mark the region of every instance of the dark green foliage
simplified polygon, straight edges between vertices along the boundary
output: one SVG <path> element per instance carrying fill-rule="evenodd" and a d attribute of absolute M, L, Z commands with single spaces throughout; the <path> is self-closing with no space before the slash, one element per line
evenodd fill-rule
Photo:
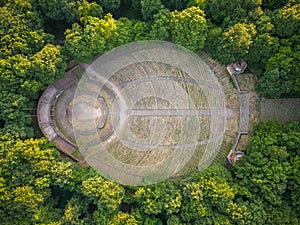
<path fill-rule="evenodd" d="M 292 81 L 288 80 L 287 73 L 286 71 L 277 69 L 273 69 L 275 70 L 265 72 L 263 75 L 256 84 L 255 88 L 259 95 L 264 97 L 267 98 L 279 98 L 284 96 L 288 93 L 289 93 L 292 88 Z"/>
<path fill-rule="evenodd" d="M 97 0 L 99 4 L 100 5 L 104 8 L 106 12 L 111 12 L 118 9 L 120 7 L 121 1 L 122 0 Z"/>
<path fill-rule="evenodd" d="M 265 33 L 261 35 L 257 35 L 254 39 L 245 58 L 250 65 L 254 65 L 259 62 L 263 63 L 265 65 L 270 57 L 277 52 L 278 49 L 280 45 L 279 42 L 278 38 L 271 36 L 267 33 Z"/>
<path fill-rule="evenodd" d="M 207 13 L 208 17 L 212 19 L 217 25 L 222 25 L 222 27 L 228 27 L 233 25 L 236 23 L 243 23 L 248 20 L 252 21 L 252 20 L 256 19 L 263 13 L 260 7 L 262 1 L 258 0 L 242 0 L 244 1 L 236 0 L 231 1 L 217 0 L 206 0 L 206 8 L 205 12 Z"/>
<path fill-rule="evenodd" d="M 299 155 L 299 143 L 300 123 L 295 123 L 283 125 L 272 121 L 267 123 L 263 123 L 256 127 L 254 135 L 251 140 L 251 146 L 247 149 L 245 158 L 235 165 L 235 172 L 236 180 L 240 185 L 245 187 L 251 192 L 250 201 L 260 198 L 264 201 L 264 207 L 267 214 L 266 221 L 269 224 L 297 224 L 299 218 L 297 218 L 298 208 L 293 208 L 294 204 L 298 205 L 298 201 L 299 197 L 298 192 L 293 193 L 289 189 L 299 188 L 299 175 L 294 176 L 299 167 L 296 155 Z M 282 216 L 275 216 L 275 214 L 280 215 Z"/>
<path fill-rule="evenodd" d="M 211 26 L 208 31 L 207 39 L 205 43 L 205 49 L 209 52 L 211 53 L 214 58 L 217 58 L 217 49 L 218 45 L 220 42 L 222 35 L 222 31 L 221 27 L 213 26 Z"/>
<path fill-rule="evenodd" d="M 289 0 L 263 0 L 262 2 L 262 6 L 267 9 L 274 10 L 279 8 L 285 5 Z"/>
<path fill-rule="evenodd" d="M 299 1 L 297 4 L 297 0 L 290 0 L 286 5 L 275 14 L 274 19 L 275 30 L 277 35 L 281 37 L 287 37 L 292 35 L 299 29 L 300 25 L 300 5 Z"/>
<path fill-rule="evenodd" d="M 141 10 L 143 17 L 143 18 L 145 21 L 149 21 L 153 20 L 153 15 L 157 13 L 159 10 L 163 8 L 163 6 L 160 0 L 141 0 Z"/>
<path fill-rule="evenodd" d="M 162 0 L 163 5 L 171 11 L 176 10 L 182 10 L 188 7 L 188 4 L 189 0 Z"/>
<path fill-rule="evenodd" d="M 141 13 L 141 0 L 131 0 L 132 4 L 132 8 L 137 12 L 135 13 Z"/>
<path fill-rule="evenodd" d="M 78 21 L 79 20 L 78 9 L 79 4 L 80 6 L 80 1 L 74 0 L 31 0 L 32 3 L 34 7 L 44 15 L 47 19 L 52 20 L 58 21 L 59 20 L 63 20 L 70 24 L 71 24 Z"/>

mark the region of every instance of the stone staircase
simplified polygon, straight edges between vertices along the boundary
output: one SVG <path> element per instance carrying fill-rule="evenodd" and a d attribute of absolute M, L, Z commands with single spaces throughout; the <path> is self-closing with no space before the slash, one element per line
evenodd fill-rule
<path fill-rule="evenodd" d="M 223 91 L 225 95 L 225 101 L 226 107 L 236 110 L 240 109 L 239 94 L 237 90 L 234 85 L 234 82 L 227 71 L 226 66 L 215 60 L 210 57 L 208 53 L 201 51 L 200 56 L 202 59 L 210 68 L 215 74 L 217 78 L 222 86 Z M 239 123 L 238 125 L 239 118 L 235 118 L 230 123 L 234 122 L 234 129 L 230 126 L 226 126 L 226 128 L 223 141 L 221 145 L 217 155 L 213 161 L 213 165 L 215 163 L 219 164 L 223 164 L 226 159 L 226 157 L 235 143 L 237 137 L 239 133 Z M 239 113 L 244 117 L 245 113 Z M 246 127 L 246 123 L 242 128 Z"/>

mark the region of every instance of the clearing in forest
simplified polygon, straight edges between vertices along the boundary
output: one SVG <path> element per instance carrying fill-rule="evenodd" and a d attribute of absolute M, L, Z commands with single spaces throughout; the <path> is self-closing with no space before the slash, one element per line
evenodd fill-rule
<path fill-rule="evenodd" d="M 148 41 L 150 42 L 135 42 L 115 49 L 97 58 L 90 65 L 83 65 L 74 72 L 80 79 L 55 97 L 52 111 L 55 126 L 63 137 L 76 145 L 85 161 L 106 177 L 121 183 L 131 185 L 144 185 L 161 181 L 175 175 L 179 175 L 190 171 L 191 167 L 205 168 L 211 164 L 222 149 L 224 144 L 230 142 L 230 135 L 234 136 L 237 122 L 238 101 L 234 90 L 228 80 L 227 74 L 214 73 L 208 65 L 197 55 L 179 46 L 166 42 Z M 222 82 L 228 87 L 224 89 Z"/>

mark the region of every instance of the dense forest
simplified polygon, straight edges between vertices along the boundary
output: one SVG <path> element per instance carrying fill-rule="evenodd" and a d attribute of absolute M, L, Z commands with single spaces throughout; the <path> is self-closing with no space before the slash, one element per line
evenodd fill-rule
<path fill-rule="evenodd" d="M 256 127 L 245 157 L 229 169 L 215 164 L 206 170 L 145 187 L 135 187 L 123 186 L 103 178 L 91 168 L 78 165 L 62 159 L 54 145 L 41 136 L 31 114 L 42 91 L 53 81 L 64 76 L 68 64 L 73 60 L 77 62 L 90 62 L 94 56 L 108 51 L 117 46 L 139 40 L 157 40 L 172 41 L 197 53 L 202 49 L 210 53 L 212 57 L 225 64 L 244 59 L 248 64 L 249 69 L 257 76 L 256 91 L 262 97 L 271 98 L 300 97 L 300 0 L 99 0 L 95 1 L 77 0 L 5 0 L 0 2 L 0 188 L 0 218 L 1 224 L 9 225 L 14 224 L 66 225 L 97 224 L 166 224 L 170 225 L 191 224 L 300 224 L 300 123 L 282 124 L 275 122 L 261 123 Z"/>

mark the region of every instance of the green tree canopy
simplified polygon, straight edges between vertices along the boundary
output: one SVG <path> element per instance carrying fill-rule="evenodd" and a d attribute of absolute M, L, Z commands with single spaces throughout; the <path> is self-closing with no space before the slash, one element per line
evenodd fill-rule
<path fill-rule="evenodd" d="M 218 57 L 221 62 L 226 63 L 230 63 L 238 61 L 245 57 L 247 55 L 250 48 L 253 42 L 254 37 L 256 34 L 255 24 L 250 24 L 238 23 L 233 26 L 226 32 L 223 33 L 223 36 L 219 45 L 218 52 Z"/>
<path fill-rule="evenodd" d="M 83 0 L 82 4 L 80 6 L 79 4 L 78 11 L 80 19 L 81 17 L 85 17 L 90 16 L 95 17 L 102 18 L 102 16 L 103 10 L 101 6 L 95 2 L 91 2 L 91 3 L 85 0 Z"/>
<path fill-rule="evenodd" d="M 283 97 L 291 91 L 292 87 L 292 81 L 288 80 L 287 77 L 287 72 L 283 70 L 279 70 L 277 67 L 276 69 L 269 71 L 265 72 L 255 85 L 256 90 L 260 96 L 262 96 L 266 98 L 278 98 Z"/>
<path fill-rule="evenodd" d="M 121 0 L 97 0 L 100 5 L 104 8 L 106 12 L 112 12 L 116 10 L 120 7 L 121 3 Z"/>
<path fill-rule="evenodd" d="M 66 42 L 64 46 L 69 55 L 69 57 L 77 60 L 83 62 L 89 62 L 94 56 L 98 54 L 103 53 L 109 49 L 108 44 L 108 40 L 110 40 L 115 33 L 117 29 L 116 21 L 111 14 L 106 14 L 103 19 L 96 17 L 89 16 L 84 19 L 83 23 L 84 29 L 77 23 L 73 24 L 72 29 L 68 29 L 65 33 L 66 37 Z"/>
<path fill-rule="evenodd" d="M 78 21 L 79 19 L 78 11 L 78 7 L 80 6 L 81 1 L 73 0 L 31 0 L 37 11 L 40 11 L 44 17 L 49 20 L 60 21 L 62 20 L 67 22 L 67 23 L 71 24 Z"/>
<path fill-rule="evenodd" d="M 143 17 L 144 20 L 149 21 L 153 20 L 153 15 L 157 13 L 159 10 L 163 8 L 163 6 L 160 0 L 141 0 L 141 10 Z"/>
<path fill-rule="evenodd" d="M 144 213 L 150 215 L 157 215 L 163 213 L 169 215 L 179 212 L 181 205 L 181 201 L 182 197 L 179 190 L 175 188 L 171 182 L 165 182 L 159 185 L 155 185 L 148 187 L 141 187 L 136 191 L 134 195 L 134 199 L 139 205 L 140 210 Z"/>
<path fill-rule="evenodd" d="M 71 172 L 69 168 L 70 164 L 61 163 L 56 160 L 57 155 L 53 154 L 57 152 L 52 145 L 48 143 L 46 139 L 29 139 L 24 141 L 20 140 L 14 140 L 4 141 L 0 143 L 0 180 L 2 189 L 0 189 L 0 212 L 1 222 L 8 225 L 13 223 L 18 224 L 38 224 L 39 221 L 44 220 L 42 212 L 43 208 L 42 206 L 47 204 L 46 201 L 51 197 L 51 185 L 61 184 L 70 178 Z"/>
<path fill-rule="evenodd" d="M 191 50 L 196 52 L 203 48 L 206 39 L 207 31 L 207 27 L 204 12 L 198 8 L 193 6 L 182 11 L 173 11 L 171 14 L 171 33 L 172 41 L 177 44 L 181 45 Z"/>
<path fill-rule="evenodd" d="M 170 11 L 166 9 L 163 9 L 153 16 L 154 18 L 154 20 L 151 26 L 150 37 L 151 39 L 156 40 L 167 40 L 170 36 L 171 26 L 171 16 Z"/>
<path fill-rule="evenodd" d="M 287 37 L 292 35 L 299 29 L 300 25 L 300 3 L 296 0 L 290 0 L 287 4 L 276 13 L 274 19 L 275 30 L 277 35 L 281 37 Z"/>
<path fill-rule="evenodd" d="M 291 155 L 295 155 L 298 148 L 297 146 L 299 141 L 299 124 L 282 125 L 274 122 L 269 122 L 267 123 L 262 123 L 256 127 L 254 135 L 251 139 L 251 146 L 246 149 L 246 155 L 244 159 L 236 164 L 235 169 L 235 173 L 237 180 L 241 186 L 247 187 L 250 192 L 253 193 L 253 198 L 259 197 L 268 203 L 268 205 L 277 206 L 281 205 L 284 200 L 283 196 L 285 195 L 290 179 L 290 175 L 292 170 Z M 295 184 L 295 180 L 291 182 Z"/>

